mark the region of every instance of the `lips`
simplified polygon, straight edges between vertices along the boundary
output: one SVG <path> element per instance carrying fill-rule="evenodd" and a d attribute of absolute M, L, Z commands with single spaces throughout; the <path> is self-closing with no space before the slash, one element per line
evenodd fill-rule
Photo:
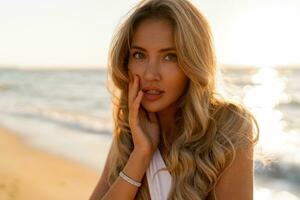
<path fill-rule="evenodd" d="M 151 91 L 155 91 L 160 94 L 161 93 L 165 92 L 164 91 L 157 87 L 145 87 L 141 90 L 146 93 L 151 90 Z"/>
<path fill-rule="evenodd" d="M 163 96 L 163 93 L 154 94 L 150 94 L 146 92 L 144 92 L 144 97 L 146 101 L 155 101 L 159 99 Z"/>

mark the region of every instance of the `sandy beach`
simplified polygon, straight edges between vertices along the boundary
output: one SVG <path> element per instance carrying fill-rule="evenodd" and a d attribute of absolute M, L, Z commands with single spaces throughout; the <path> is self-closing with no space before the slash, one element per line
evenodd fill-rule
<path fill-rule="evenodd" d="M 23 143 L 21 138 L 19 137 L 11 131 L 0 127 L 0 200 L 64 200 L 68 199 L 77 200 L 81 200 L 88 199 L 100 176 L 101 170 L 97 171 L 81 164 L 31 147 Z"/>

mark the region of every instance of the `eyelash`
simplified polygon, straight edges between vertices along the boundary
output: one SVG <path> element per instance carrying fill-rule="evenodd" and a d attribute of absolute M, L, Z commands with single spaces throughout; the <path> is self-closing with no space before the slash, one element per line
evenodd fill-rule
<path fill-rule="evenodd" d="M 143 54 L 140 52 L 133 52 L 132 55 L 133 58 L 138 59 L 140 58 L 135 58 L 135 55 L 138 54 Z M 167 53 L 167 56 L 172 55 L 170 56 L 175 56 L 175 62 L 177 59 L 177 55 L 173 53 L 169 53 L 168 55 Z M 172 60 L 171 59 L 171 61 L 172 61 Z"/>

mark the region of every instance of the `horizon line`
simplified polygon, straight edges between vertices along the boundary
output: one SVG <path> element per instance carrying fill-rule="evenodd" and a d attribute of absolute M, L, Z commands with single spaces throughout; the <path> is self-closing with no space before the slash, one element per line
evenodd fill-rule
<path fill-rule="evenodd" d="M 7 69 L 26 70 L 77 70 L 94 69 L 98 69 L 102 70 L 103 69 L 107 69 L 107 67 L 105 64 L 97 65 L 47 65 L 4 65 L 0 64 L 0 70 L 3 69 Z M 231 68 L 259 68 L 263 67 L 262 65 L 258 66 L 259 65 L 243 64 L 238 64 L 222 63 L 218 63 L 217 65 L 218 67 Z M 283 64 L 273 65 L 274 68 L 300 68 L 300 63 L 295 63 L 291 64 Z M 266 67 L 268 67 L 267 64 Z"/>

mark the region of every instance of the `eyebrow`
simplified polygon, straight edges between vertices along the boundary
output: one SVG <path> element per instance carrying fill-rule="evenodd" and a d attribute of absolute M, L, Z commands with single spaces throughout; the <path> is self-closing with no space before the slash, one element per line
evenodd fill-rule
<path fill-rule="evenodd" d="M 169 48 L 164 48 L 159 50 L 159 52 L 164 52 L 168 51 L 175 50 L 175 47 L 167 47 Z M 146 51 L 144 48 L 134 45 L 132 46 L 131 47 L 131 48 L 138 49 L 144 51 Z"/>

